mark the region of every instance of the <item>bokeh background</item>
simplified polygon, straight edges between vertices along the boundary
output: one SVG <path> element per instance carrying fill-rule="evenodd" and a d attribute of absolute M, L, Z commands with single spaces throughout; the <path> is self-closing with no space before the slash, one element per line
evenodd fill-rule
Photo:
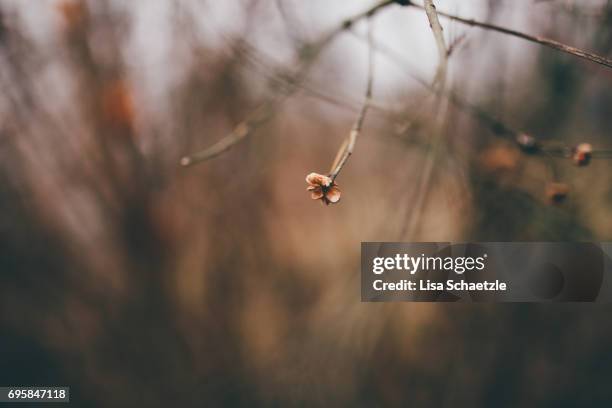
<path fill-rule="evenodd" d="M 310 199 L 303 177 L 310 172 L 326 173 L 355 120 L 365 92 L 367 52 L 364 21 L 338 36 L 314 62 L 303 85 L 242 143 L 217 158 L 190 168 L 179 167 L 180 158 L 219 141 L 256 106 L 280 92 L 303 47 L 373 3 L 369 1 L 283 0 L 52 0 L 1 0 L 0 9 L 0 385 L 71 385 L 74 407 L 251 406 L 610 406 L 612 359 L 609 305 L 360 304 L 359 259 L 360 241 L 612 241 L 612 163 L 602 158 L 580 168 L 567 159 L 526 155 L 468 111 L 448 103 L 440 115 L 433 115 L 436 97 L 414 77 L 430 84 L 438 62 L 435 44 L 424 12 L 390 5 L 373 18 L 374 37 L 386 50 L 375 57 L 374 102 L 354 153 L 338 179 L 343 195 L 340 204 L 327 207 Z M 552 144 L 570 145 L 586 141 L 601 149 L 612 148 L 612 70 L 517 39 L 442 20 L 448 44 L 453 44 L 447 88 L 512 127 Z M 439 9 L 504 25 L 612 56 L 612 4 L 606 1 L 536 0 L 438 0 Z M 549 182 L 565 182 L 571 191 L 563 202 L 551 205 L 545 189 Z M 430 179 L 419 188 L 426 163 L 434 163 Z M 439 131 L 441 144 L 432 154 L 431 134 Z"/>

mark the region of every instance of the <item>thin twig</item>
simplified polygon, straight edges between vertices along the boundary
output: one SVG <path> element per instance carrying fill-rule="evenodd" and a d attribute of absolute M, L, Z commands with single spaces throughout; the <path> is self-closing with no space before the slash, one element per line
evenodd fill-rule
<path fill-rule="evenodd" d="M 447 58 L 450 58 L 453 54 L 462 44 L 466 38 L 466 34 L 464 33 L 455 39 L 449 44 L 447 52 Z"/>
<path fill-rule="evenodd" d="M 276 106 L 282 101 L 286 95 L 263 104 L 253 111 L 249 117 L 237 125 L 231 133 L 210 147 L 192 155 L 183 157 L 179 163 L 183 166 L 188 166 L 211 159 L 226 151 L 249 135 L 251 131 L 269 119 Z"/>
<path fill-rule="evenodd" d="M 438 15 L 461 23 L 467 25 L 506 34 L 564 52 L 575 56 L 607 67 L 612 69 L 612 60 L 594 53 L 561 43 L 544 37 L 527 34 L 519 31 L 493 24 L 483 22 L 473 19 L 469 19 L 461 17 L 441 11 L 437 11 Z M 427 11 L 426 6 L 419 5 L 410 1 L 407 5 Z"/>
<path fill-rule="evenodd" d="M 278 11 L 285 27 L 285 30 L 293 43 L 298 45 L 302 43 L 304 37 L 302 27 L 300 23 L 295 19 L 293 14 L 288 12 L 284 0 L 276 0 L 276 8 Z"/>
<path fill-rule="evenodd" d="M 374 58 L 372 26 L 373 25 L 372 20 L 368 20 L 368 67 L 366 93 L 364 103 L 357 119 L 354 124 L 349 136 L 348 141 L 345 141 L 342 146 L 337 157 L 342 157 L 329 175 L 333 183 L 353 152 L 357 139 L 361 132 L 366 115 L 371 103 L 372 98 Z M 343 150 L 345 152 L 340 155 Z"/>
<path fill-rule="evenodd" d="M 350 28 L 357 22 L 365 18 L 370 18 L 381 9 L 394 3 L 394 0 L 384 0 L 362 12 L 355 15 L 345 20 L 338 26 L 322 36 L 319 40 L 305 46 L 299 54 L 297 63 L 298 69 L 288 80 L 289 84 L 282 93 L 263 103 L 244 120 L 237 125 L 230 134 L 208 148 L 189 156 L 183 157 L 180 161 L 181 166 L 190 166 L 213 158 L 226 151 L 243 140 L 261 125 L 269 120 L 275 113 L 279 104 L 292 95 L 306 77 L 313 62 L 323 50 L 341 33 Z"/>
<path fill-rule="evenodd" d="M 424 8 L 432 31 L 434 35 L 439 56 L 438 68 L 434 81 L 434 83 L 439 84 L 441 90 L 445 88 L 445 81 L 446 77 L 448 53 L 445 41 L 442 27 L 439 21 L 435 6 L 432 0 L 424 0 Z"/>
<path fill-rule="evenodd" d="M 344 157 L 349 141 L 348 137 L 342 143 L 330 168 L 330 174 L 334 172 L 334 171 L 338 166 L 340 162 Z"/>
<path fill-rule="evenodd" d="M 285 74 L 277 69 L 280 64 L 280 62 L 274 60 L 272 56 L 263 51 L 258 49 L 247 41 L 243 41 L 241 50 L 247 54 L 247 60 L 260 74 L 273 81 L 283 86 L 287 86 L 290 81 Z M 320 90 L 307 83 L 307 81 L 293 84 L 307 95 L 328 103 L 351 110 L 356 113 L 360 112 L 362 104 L 350 98 L 344 100 L 332 95 L 327 91 Z M 371 99 L 370 104 L 370 109 L 376 110 L 389 116 L 397 116 L 398 112 L 392 108 L 381 103 Z"/>
<path fill-rule="evenodd" d="M 421 219 L 429 194 L 431 188 L 435 165 L 439 157 L 445 128 L 445 121 L 448 103 L 444 96 L 446 88 L 446 81 L 448 52 L 444 38 L 443 30 L 439 20 L 433 0 L 424 0 L 425 4 L 424 8 L 432 31 L 434 35 L 439 56 L 438 67 L 432 87 L 436 96 L 432 110 L 433 121 L 431 125 L 431 131 L 430 136 L 431 142 L 428 147 L 428 153 L 417 183 L 416 198 L 413 202 L 413 205 L 409 220 L 404 226 L 402 233 L 402 239 L 407 232 L 410 237 L 417 234 Z"/>

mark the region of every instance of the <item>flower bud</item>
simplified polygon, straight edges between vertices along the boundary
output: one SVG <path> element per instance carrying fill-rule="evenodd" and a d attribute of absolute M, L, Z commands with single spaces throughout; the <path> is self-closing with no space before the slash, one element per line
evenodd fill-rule
<path fill-rule="evenodd" d="M 538 143 L 534 137 L 525 133 L 521 133 L 516 136 L 516 141 L 520 148 L 524 151 L 529 152 L 533 152 L 538 151 L 540 147 Z"/>
<path fill-rule="evenodd" d="M 548 200 L 550 204 L 559 204 L 563 202 L 567 197 L 570 190 L 568 185 L 564 183 L 555 182 L 547 183 L 546 190 L 546 195 Z"/>
<path fill-rule="evenodd" d="M 588 165 L 592 157 L 592 145 L 588 143 L 582 143 L 575 146 L 572 150 L 572 159 L 576 165 L 580 166 L 584 166 Z"/>

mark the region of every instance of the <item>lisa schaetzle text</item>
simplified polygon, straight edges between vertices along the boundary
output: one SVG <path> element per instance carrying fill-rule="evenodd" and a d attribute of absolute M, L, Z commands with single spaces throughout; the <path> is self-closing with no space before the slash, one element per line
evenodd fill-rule
<path fill-rule="evenodd" d="M 421 279 L 417 282 L 406 280 L 401 280 L 398 282 L 385 282 L 379 279 L 373 281 L 372 286 L 374 290 L 379 291 L 507 291 L 507 284 L 498 280 L 492 281 L 472 282 L 448 280 L 444 283 Z"/>

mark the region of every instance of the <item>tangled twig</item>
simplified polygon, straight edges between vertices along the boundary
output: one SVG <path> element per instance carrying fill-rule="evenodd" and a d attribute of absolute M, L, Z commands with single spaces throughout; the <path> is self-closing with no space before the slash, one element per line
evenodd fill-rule
<path fill-rule="evenodd" d="M 534 155 L 544 155 L 556 158 L 572 159 L 573 148 L 554 141 L 542 142 L 541 138 L 537 138 L 517 129 L 493 116 L 479 106 L 469 102 L 453 90 L 446 90 L 441 94 L 458 109 L 470 115 L 481 124 L 486 127 L 496 136 L 507 139 L 517 144 L 523 153 Z M 420 76 L 411 71 L 408 66 L 408 62 L 399 54 L 391 48 L 374 39 L 373 43 L 375 52 L 379 53 L 397 66 L 407 75 L 432 93 L 441 93 L 435 87 Z M 612 159 L 612 149 L 594 149 L 591 153 L 591 159 Z M 364 37 L 357 33 L 353 33 L 358 39 L 364 41 Z"/>
<path fill-rule="evenodd" d="M 210 147 L 192 155 L 183 157 L 180 161 L 181 165 L 188 166 L 211 159 L 228 150 L 236 144 L 243 140 L 261 125 L 269 120 L 275 113 L 279 104 L 294 93 L 307 75 L 312 63 L 324 48 L 338 35 L 351 27 L 357 22 L 365 18 L 369 18 L 385 7 L 395 3 L 405 6 L 411 6 L 425 10 L 430 20 L 441 59 L 436 79 L 445 76 L 448 52 L 446 48 L 437 16 L 441 16 L 464 24 L 498 32 L 519 38 L 545 46 L 612 68 L 612 60 L 596 54 L 546 38 L 528 34 L 511 29 L 488 23 L 481 22 L 474 19 L 468 19 L 448 13 L 435 10 L 432 0 L 427 0 L 424 7 L 409 0 L 384 0 L 369 8 L 345 20 L 338 26 L 313 43 L 306 45 L 299 55 L 297 63 L 298 69 L 289 79 L 283 93 L 262 104 L 243 121 L 238 124 L 231 133 Z M 444 48 L 444 57 L 441 55 Z"/>
<path fill-rule="evenodd" d="M 380 10 L 389 5 L 393 4 L 394 0 L 385 0 L 345 20 L 338 26 L 313 43 L 304 46 L 298 57 L 296 72 L 288 78 L 288 85 L 283 92 L 262 104 L 245 119 L 236 126 L 231 133 L 210 147 L 194 154 L 183 157 L 180 161 L 181 166 L 188 166 L 211 159 L 226 151 L 243 140 L 261 125 L 269 120 L 274 114 L 281 103 L 295 92 L 307 75 L 314 61 L 323 50 L 341 33 L 349 29 L 357 22 L 365 18 L 370 18 Z"/>

